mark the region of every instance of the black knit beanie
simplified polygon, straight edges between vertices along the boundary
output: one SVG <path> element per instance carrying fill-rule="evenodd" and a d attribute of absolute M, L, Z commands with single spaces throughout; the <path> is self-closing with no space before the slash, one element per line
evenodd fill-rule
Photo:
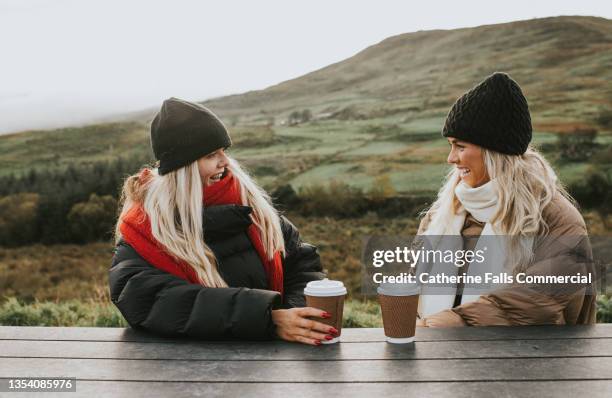
<path fill-rule="evenodd" d="M 527 102 L 518 84 L 505 73 L 496 72 L 490 76 L 459 98 L 452 107 L 447 117 L 442 133 L 443 137 L 452 137 L 472 143 L 491 150 L 511 155 L 519 155 L 524 154 L 532 137 L 532 128 L 530 114 Z"/>
<path fill-rule="evenodd" d="M 221 121 L 209 110 L 202 105 L 175 98 L 171 98 L 164 101 L 160 110 L 155 117 L 151 125 L 151 144 L 155 157 L 159 162 L 159 174 L 163 175 L 171 171 L 176 170 L 218 149 L 231 146 L 231 139 L 227 130 Z"/>

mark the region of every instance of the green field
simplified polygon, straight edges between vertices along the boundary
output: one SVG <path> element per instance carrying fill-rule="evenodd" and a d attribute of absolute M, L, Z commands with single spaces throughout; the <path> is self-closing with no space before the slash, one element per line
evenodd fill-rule
<path fill-rule="evenodd" d="M 229 153 L 242 162 L 268 189 L 288 182 L 298 190 L 305 185 L 325 185 L 334 180 L 367 190 L 371 189 L 376 177 L 388 175 L 396 191 L 403 194 L 437 192 L 447 168 L 448 143 L 439 133 L 410 131 L 398 124 L 373 124 L 369 121 L 352 122 L 329 120 L 307 123 L 296 127 L 276 126 L 236 126 L 230 129 L 235 143 Z M 94 125 L 81 128 L 69 128 L 47 131 L 36 131 L 0 136 L 0 175 L 14 174 L 21 175 L 32 169 L 62 169 L 70 165 L 88 164 L 114 159 L 119 156 L 153 160 L 146 126 L 135 122 Z M 589 167 L 587 161 L 555 165 L 562 180 L 567 183 L 580 179 Z M 535 146 L 554 143 L 558 134 L 535 132 L 533 141 Z M 609 146 L 612 141 L 609 134 L 600 134 L 596 140 L 603 147 Z M 556 154 L 551 153 L 550 159 L 554 162 Z"/>

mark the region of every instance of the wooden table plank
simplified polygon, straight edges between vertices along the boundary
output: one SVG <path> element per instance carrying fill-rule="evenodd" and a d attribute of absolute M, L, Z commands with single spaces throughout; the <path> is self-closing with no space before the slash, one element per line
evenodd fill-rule
<path fill-rule="evenodd" d="M 344 329 L 341 345 L 313 347 L 279 341 L 257 342 L 234 341 L 214 342 L 165 338 L 121 328 L 48 328 L 0 327 L 0 377 L 77 377 L 77 395 L 166 397 L 174 395 L 205 396 L 256 396 L 297 398 L 315 396 L 353 397 L 379 395 L 387 397 L 406 397 L 437 396 L 444 397 L 515 396 L 540 398 L 588 394 L 589 398 L 612 397 L 612 324 L 574 327 L 490 327 L 484 328 L 418 329 L 416 344 L 400 346 L 385 343 L 382 329 Z"/>
<path fill-rule="evenodd" d="M 573 339 L 569 342 L 565 340 L 526 340 L 442 342 L 422 341 L 407 345 L 395 345 L 382 342 L 339 344 L 316 347 L 278 341 L 270 342 L 261 342 L 257 344 L 240 342 L 167 342 L 154 344 L 135 342 L 92 342 L 5 340 L 0 340 L 0 357 L 124 359 L 179 360 L 226 360 L 259 361 L 298 360 L 309 361 L 344 360 L 368 360 L 492 358 L 547 357 L 585 357 L 612 356 L 612 338 L 610 339 Z"/>
<path fill-rule="evenodd" d="M 345 398 L 368 397 L 403 398 L 419 398 L 427 396 L 458 398 L 488 397 L 492 395 L 503 397 L 541 398 L 554 397 L 580 396 L 588 392 L 589 398 L 609 398 L 612 390 L 612 381 L 538 381 L 516 382 L 461 382 L 433 383 L 429 382 L 417 383 L 303 383 L 196 383 L 86 381 L 78 380 L 77 385 L 77 392 L 79 396 L 130 398 L 141 396 L 149 398 L 165 398 L 173 396 L 207 397 L 249 397 L 256 396 L 270 398 L 301 398 L 322 397 Z M 44 393 L 45 397 L 65 397 L 66 394 L 54 394 Z"/>
<path fill-rule="evenodd" d="M 591 357 L 587 358 L 530 358 L 474 359 L 372 361 L 363 360 L 341 361 L 180 361 L 128 360 L 19 358 L 3 358 L 0 362 L 0 377 L 75 377 L 79 379 L 105 380 L 162 381 L 186 382 L 195 381 L 220 382 L 384 382 L 496 381 L 531 380 L 612 380 L 612 357 Z"/>
<path fill-rule="evenodd" d="M 150 334 L 136 331 L 130 328 L 105 328 L 83 327 L 38 327 L 16 326 L 0 326 L 0 340 L 11 340 L 15 339 L 22 340 L 40 340 L 45 341 L 49 340 L 68 341 L 115 341 L 120 342 L 124 341 L 161 342 L 168 341 L 168 338 L 157 336 Z"/>
<path fill-rule="evenodd" d="M 416 338 L 421 341 L 472 341 L 495 340 L 571 339 L 612 338 L 612 324 L 599 324 L 586 326 L 539 326 L 517 327 L 473 327 L 451 328 L 418 328 Z M 52 340 L 75 341 L 136 341 L 153 343 L 168 341 L 168 338 L 160 337 L 126 328 L 83 328 L 51 327 L 18 327 L 0 326 L 0 340 Z M 343 329 L 341 341 L 345 343 L 375 341 L 384 341 L 384 331 L 380 328 L 349 328 Z"/>

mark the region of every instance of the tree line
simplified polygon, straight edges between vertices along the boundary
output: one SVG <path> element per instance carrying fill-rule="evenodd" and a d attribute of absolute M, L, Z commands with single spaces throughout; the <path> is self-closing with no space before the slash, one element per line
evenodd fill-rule
<path fill-rule="evenodd" d="M 73 243 L 81 244 L 93 241 L 111 240 L 118 213 L 118 204 L 120 192 L 124 179 L 153 161 L 145 158 L 120 158 L 115 160 L 82 165 L 71 165 L 65 169 L 45 170 L 32 169 L 18 177 L 11 174 L 0 178 L 0 246 L 16 246 L 38 243 L 46 244 Z M 430 196 L 417 196 L 401 197 L 397 195 L 386 175 L 378 178 L 373 189 L 366 191 L 335 181 L 326 186 L 311 185 L 303 188 L 296 192 L 291 185 L 280 185 L 270 193 L 280 211 L 289 211 L 308 216 L 359 217 L 371 211 L 378 213 L 381 217 L 414 214 L 424 207 Z"/>
<path fill-rule="evenodd" d="M 84 243 L 94 241 L 110 241 L 118 212 L 118 201 L 123 180 L 153 160 L 143 157 L 118 158 L 110 161 L 87 164 L 71 165 L 64 169 L 46 170 L 32 169 L 19 177 L 11 174 L 0 177 L 0 246 L 15 246 L 31 244 Z M 333 181 L 329 184 L 306 186 L 296 192 L 290 184 L 277 187 L 270 193 L 275 203 L 281 210 L 308 216 L 341 218 L 346 217 L 357 218 L 374 211 L 379 217 L 417 216 L 433 199 L 433 195 L 399 195 L 395 191 L 387 175 L 377 177 L 372 189 L 365 191 L 340 181 Z M 605 222 L 612 211 L 612 178 L 608 169 L 596 167 L 588 171 L 583 178 L 569 186 L 570 193 L 575 197 L 582 208 L 595 209 Z"/>
<path fill-rule="evenodd" d="M 84 243 L 89 241 L 110 239 L 112 235 L 112 227 L 116 215 L 118 198 L 122 182 L 126 176 L 139 170 L 150 159 L 132 157 L 128 158 L 120 157 L 111 161 L 70 165 L 64 169 L 46 170 L 31 169 L 19 177 L 11 174 L 0 177 L 0 246 L 14 246 L 35 243 L 51 244 L 58 243 Z"/>

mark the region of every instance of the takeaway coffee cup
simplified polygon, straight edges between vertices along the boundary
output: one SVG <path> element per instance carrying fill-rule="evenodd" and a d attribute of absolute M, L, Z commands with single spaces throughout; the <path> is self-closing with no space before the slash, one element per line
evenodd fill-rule
<path fill-rule="evenodd" d="M 378 297 L 382 312 L 384 330 L 387 342 L 397 344 L 401 344 L 410 343 L 414 341 L 419 295 L 420 290 L 417 285 L 401 283 L 390 283 L 388 284 L 382 284 L 377 288 Z"/>
<path fill-rule="evenodd" d="M 329 344 L 338 342 L 341 331 L 343 314 L 344 299 L 347 291 L 344 285 L 341 281 L 335 281 L 327 279 L 312 281 L 308 283 L 304 290 L 307 306 L 320 309 L 329 313 L 331 317 L 326 319 L 322 318 L 316 320 L 331 326 L 338 330 L 338 337 L 328 341 L 326 340 L 321 341 L 322 344 Z"/>

